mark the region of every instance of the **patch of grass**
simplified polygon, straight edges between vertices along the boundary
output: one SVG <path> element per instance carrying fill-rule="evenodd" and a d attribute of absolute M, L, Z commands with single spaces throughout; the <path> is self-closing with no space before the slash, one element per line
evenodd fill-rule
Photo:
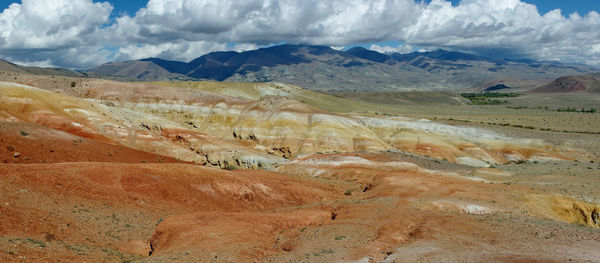
<path fill-rule="evenodd" d="M 513 109 L 526 109 L 529 107 L 525 106 L 506 106 L 506 108 Z"/>
<path fill-rule="evenodd" d="M 27 136 L 30 134 L 28 132 L 24 131 L 20 131 L 20 135 L 23 136 Z"/>
<path fill-rule="evenodd" d="M 337 240 L 341 240 L 346 239 L 346 236 L 342 236 L 344 235 L 340 236 L 337 236 L 333 239 Z"/>
<path fill-rule="evenodd" d="M 482 92 L 480 93 L 461 93 L 460 95 L 468 99 L 473 98 L 504 98 L 517 97 L 521 95 L 522 94 L 516 93 L 510 92 L 510 93 L 490 92 Z"/>
<path fill-rule="evenodd" d="M 494 105 L 505 104 L 509 102 L 505 100 L 491 99 L 494 98 L 506 98 L 517 97 L 521 94 L 515 93 L 485 92 L 482 93 L 461 93 L 460 95 L 465 98 L 470 100 L 474 105 Z"/>
<path fill-rule="evenodd" d="M 586 109 L 582 107 L 582 108 L 578 110 L 577 108 L 573 107 L 568 107 L 564 108 L 560 108 L 556 109 L 556 111 L 561 112 L 573 112 L 590 113 L 596 113 L 597 111 L 597 109 L 592 107 L 593 108 Z"/>
<path fill-rule="evenodd" d="M 28 238 L 24 241 L 26 241 L 39 246 L 43 248 L 47 247 L 46 246 L 46 243 L 41 241 L 29 238 Z"/>

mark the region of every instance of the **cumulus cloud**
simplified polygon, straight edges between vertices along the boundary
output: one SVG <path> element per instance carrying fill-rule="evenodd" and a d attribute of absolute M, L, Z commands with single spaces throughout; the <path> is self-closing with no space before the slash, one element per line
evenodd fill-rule
<path fill-rule="evenodd" d="M 600 18 L 597 12 L 591 12 L 583 17 L 576 13 L 566 17 L 557 9 L 542 15 L 538 12 L 536 6 L 515 0 L 464 0 L 457 6 L 453 6 L 448 2 L 441 0 L 434 0 L 428 5 L 424 6 L 420 16 L 416 23 L 409 25 L 400 37 L 408 43 L 427 46 L 447 47 L 474 51 L 488 55 L 497 55 L 500 51 L 508 56 L 523 56 L 531 58 L 549 60 L 560 60 L 572 62 L 585 62 L 598 65 L 599 53 L 586 52 L 600 42 L 600 37 L 598 29 Z"/>
<path fill-rule="evenodd" d="M 406 44 L 395 46 L 373 44 L 370 48 L 382 52 L 410 52 L 417 46 L 432 49 L 440 47 L 492 55 L 586 63 L 600 66 L 600 15 L 596 13 L 563 15 L 559 9 L 541 15 L 535 6 L 516 0 L 462 0 L 458 6 L 444 0 L 433 0 L 428 4 L 411 0 L 251 0 L 244 1 L 228 0 L 151 0 L 132 16 L 125 15 L 109 20 L 113 7 L 108 3 L 89 0 L 23 0 L 21 4 L 13 4 L 0 13 L 0 56 L 17 61 L 81 68 L 100 64 L 110 60 L 123 60 L 153 57 L 188 61 L 210 51 L 223 50 L 241 51 L 280 42 L 337 46 L 347 46 L 359 43 L 372 43 L 395 41 Z"/>
<path fill-rule="evenodd" d="M 23 0 L 21 4 L 12 4 L 0 14 L 0 53 L 6 58 L 27 63 L 39 63 L 50 60 L 52 65 L 53 63 L 69 66 L 77 65 L 81 60 L 86 61 L 90 59 L 89 51 L 95 52 L 101 50 L 102 46 L 98 45 L 97 33 L 108 20 L 113 8 L 109 3 L 94 3 L 90 0 L 86 1 L 58 0 Z M 75 55 L 72 62 L 67 57 L 71 55 Z"/>

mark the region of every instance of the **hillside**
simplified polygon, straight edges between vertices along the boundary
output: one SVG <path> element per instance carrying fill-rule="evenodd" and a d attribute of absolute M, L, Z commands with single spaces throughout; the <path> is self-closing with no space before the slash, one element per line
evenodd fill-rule
<path fill-rule="evenodd" d="M 408 92 L 344 92 L 332 93 L 332 95 L 343 98 L 347 98 L 371 103 L 378 104 L 401 105 L 432 104 L 466 104 L 470 102 L 468 100 L 456 93 L 440 91 L 410 91 Z"/>
<path fill-rule="evenodd" d="M 600 73 L 593 73 L 595 74 L 582 75 L 578 75 L 566 76 L 558 78 L 550 83 L 535 89 L 533 92 L 556 93 L 583 92 L 596 93 L 600 93 Z"/>
<path fill-rule="evenodd" d="M 161 79 L 176 79 L 183 76 L 179 74 L 171 72 L 165 68 L 163 66 L 158 65 L 156 61 L 141 60 L 139 61 L 131 61 L 115 63 L 110 63 L 99 66 L 93 69 L 93 71 L 89 71 L 89 73 L 97 74 L 103 76 L 107 76 L 119 78 L 132 79 L 158 80 Z"/>
<path fill-rule="evenodd" d="M 465 53 L 442 50 L 423 52 L 385 54 L 359 47 L 355 47 L 345 51 L 340 51 L 324 46 L 281 45 L 242 52 L 215 52 L 204 55 L 187 63 L 153 58 L 117 63 L 111 63 L 88 69 L 87 72 L 106 77 L 125 77 L 138 80 L 162 80 L 181 79 L 184 75 L 189 78 L 224 81 L 259 82 L 268 82 L 272 81 L 288 83 L 314 90 L 334 92 L 424 90 L 451 90 L 473 88 L 487 83 L 511 79 L 543 79 L 575 74 L 584 74 L 593 72 L 597 69 L 589 66 L 549 62 L 521 61 L 488 58 Z"/>
<path fill-rule="evenodd" d="M 66 69 L 56 68 L 51 68 L 31 67 L 23 66 L 19 65 L 0 59 L 0 72 L 11 72 L 15 73 L 41 75 L 50 75 L 72 77 L 82 77 L 86 75 L 79 72 Z"/>

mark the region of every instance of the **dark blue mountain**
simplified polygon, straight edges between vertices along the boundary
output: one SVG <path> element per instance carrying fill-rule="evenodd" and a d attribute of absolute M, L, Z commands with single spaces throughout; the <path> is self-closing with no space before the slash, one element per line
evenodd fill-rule
<path fill-rule="evenodd" d="M 186 74 L 192 69 L 190 65 L 188 63 L 177 61 L 166 60 L 158 58 L 147 58 L 139 60 L 142 61 L 148 61 L 153 63 L 163 68 L 172 73 Z"/>
<path fill-rule="evenodd" d="M 354 47 L 344 52 L 346 53 L 363 59 L 375 62 L 381 63 L 385 63 L 386 61 L 393 60 L 393 59 L 390 55 L 384 54 L 361 47 Z"/>

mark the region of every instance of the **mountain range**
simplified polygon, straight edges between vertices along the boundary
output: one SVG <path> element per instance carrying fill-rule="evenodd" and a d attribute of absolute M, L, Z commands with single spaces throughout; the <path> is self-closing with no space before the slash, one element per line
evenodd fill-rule
<path fill-rule="evenodd" d="M 207 80 L 261 82 L 275 81 L 288 83 L 319 91 L 339 92 L 359 91 L 446 90 L 468 89 L 500 81 L 515 80 L 548 80 L 563 76 L 587 74 L 599 71 L 599 69 L 591 66 L 556 62 L 547 62 L 490 58 L 461 52 L 440 50 L 404 54 L 398 53 L 385 54 L 359 47 L 354 47 L 345 51 L 336 50 L 325 46 L 291 45 L 280 45 L 242 52 L 229 51 L 208 53 L 189 62 L 174 61 L 154 58 L 108 63 L 83 71 L 87 75 L 100 77 L 133 80 Z"/>

